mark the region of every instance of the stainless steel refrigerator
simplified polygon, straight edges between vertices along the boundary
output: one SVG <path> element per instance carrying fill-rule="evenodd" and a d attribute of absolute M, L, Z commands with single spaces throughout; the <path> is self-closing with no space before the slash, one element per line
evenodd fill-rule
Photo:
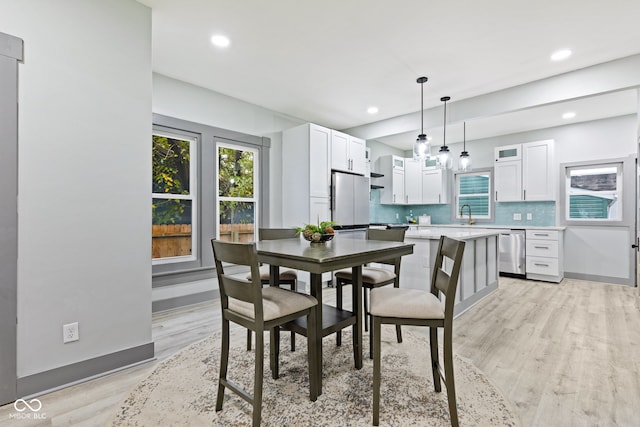
<path fill-rule="evenodd" d="M 338 172 L 332 172 L 331 203 L 331 213 L 332 221 L 336 222 L 341 228 L 363 228 L 368 226 L 369 222 L 369 193 L 370 189 L 368 177 Z"/>

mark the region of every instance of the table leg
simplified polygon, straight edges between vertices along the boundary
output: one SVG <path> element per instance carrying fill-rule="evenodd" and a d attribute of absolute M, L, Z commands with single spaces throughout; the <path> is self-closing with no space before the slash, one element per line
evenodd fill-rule
<path fill-rule="evenodd" d="M 316 337 L 317 341 L 316 344 L 318 367 L 317 375 L 318 395 L 319 397 L 322 393 L 322 375 L 323 369 L 322 346 L 323 334 L 322 329 L 323 329 L 322 306 L 322 274 L 310 273 L 310 294 L 318 300 L 318 304 L 316 307 Z"/>
<path fill-rule="evenodd" d="M 363 366 L 362 356 L 363 346 L 362 339 L 363 321 L 362 280 L 362 265 L 352 267 L 352 297 L 353 305 L 352 309 L 356 317 L 356 322 L 354 326 L 353 336 L 354 356 L 354 360 L 356 369 L 361 369 Z"/>

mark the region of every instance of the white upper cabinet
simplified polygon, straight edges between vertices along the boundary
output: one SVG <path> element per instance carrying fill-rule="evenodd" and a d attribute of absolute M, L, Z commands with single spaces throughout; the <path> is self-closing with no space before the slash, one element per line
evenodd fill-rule
<path fill-rule="evenodd" d="M 556 197 L 556 175 L 554 165 L 554 140 L 544 140 L 495 148 L 495 201 L 500 202 L 523 201 L 553 201 Z"/>
<path fill-rule="evenodd" d="M 406 204 L 405 191 L 405 159 L 401 157 L 392 155 L 387 155 L 377 158 L 377 171 L 385 176 L 378 179 L 383 188 L 380 189 L 380 204 Z"/>
<path fill-rule="evenodd" d="M 404 180 L 405 184 L 404 188 L 405 192 L 405 202 L 408 204 L 422 204 L 422 161 L 411 158 L 405 158 Z"/>
<path fill-rule="evenodd" d="M 366 147 L 365 140 L 351 136 L 347 134 L 333 130 L 331 132 L 331 169 L 363 175 L 366 173 Z"/>
<path fill-rule="evenodd" d="M 437 168 L 424 168 L 421 172 L 422 195 L 421 200 L 421 204 L 444 204 L 449 203 L 450 199 L 450 173 L 449 171 Z"/>
<path fill-rule="evenodd" d="M 535 201 L 556 200 L 556 169 L 554 166 L 554 147 L 553 140 L 546 140 L 522 144 L 523 155 L 522 162 L 523 192 L 523 199 L 529 201 Z"/>

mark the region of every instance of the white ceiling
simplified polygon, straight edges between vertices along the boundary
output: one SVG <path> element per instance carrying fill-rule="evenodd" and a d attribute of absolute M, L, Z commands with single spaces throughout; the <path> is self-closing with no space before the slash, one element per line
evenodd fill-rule
<path fill-rule="evenodd" d="M 401 0 L 333 0 L 311 1 L 289 0 L 138 0 L 153 9 L 153 71 L 206 88 L 300 119 L 337 129 L 345 129 L 420 110 L 420 88 L 415 79 L 423 75 L 430 78 L 424 87 L 425 109 L 441 105 L 440 97 L 449 95 L 453 102 L 619 58 L 640 53 L 640 0 L 541 0 L 537 1 L 511 0 Z M 563 124 L 560 114 L 570 108 L 578 111 L 577 120 L 587 120 L 637 112 L 635 90 L 572 101 L 572 105 L 556 104 L 468 122 L 467 131 L 473 125 L 473 139 Z M 415 130 L 408 135 L 398 135 L 381 140 L 400 148 L 409 149 Z M 550 62 L 549 55 L 559 48 L 570 48 L 574 54 L 564 62 Z M 232 42 L 228 49 L 213 47 L 209 40 L 213 34 L 226 34 Z M 451 128 L 451 140 L 462 140 L 461 126 Z M 365 110 L 375 104 L 381 111 L 372 117 Z"/>

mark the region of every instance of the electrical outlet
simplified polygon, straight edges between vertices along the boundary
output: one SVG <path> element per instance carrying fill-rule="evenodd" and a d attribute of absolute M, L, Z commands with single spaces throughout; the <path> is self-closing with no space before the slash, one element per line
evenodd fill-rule
<path fill-rule="evenodd" d="M 514 213 L 513 216 L 513 220 L 518 221 L 522 220 L 521 219 L 521 214 L 519 213 Z"/>
<path fill-rule="evenodd" d="M 526 217 L 528 221 L 532 220 L 532 213 L 527 213 Z"/>
<path fill-rule="evenodd" d="M 79 340 L 79 326 L 77 321 L 73 323 L 63 325 L 63 343 L 67 343 L 77 341 Z"/>
<path fill-rule="evenodd" d="M 396 213 L 396 219 L 399 219 L 399 213 Z"/>

